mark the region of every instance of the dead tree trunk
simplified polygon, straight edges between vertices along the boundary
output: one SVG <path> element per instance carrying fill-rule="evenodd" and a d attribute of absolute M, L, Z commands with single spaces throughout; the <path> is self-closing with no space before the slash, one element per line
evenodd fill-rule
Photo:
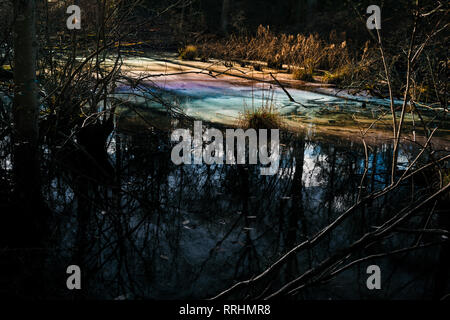
<path fill-rule="evenodd" d="M 36 75 L 36 48 L 37 44 L 35 36 L 35 1 L 27 0 L 21 0 L 14 3 L 15 24 L 14 25 L 14 81 L 15 85 L 13 105 L 13 121 L 14 123 L 13 138 L 14 145 L 13 150 L 13 162 L 15 182 L 15 197 L 18 204 L 32 208 L 37 209 L 36 203 L 40 201 L 40 183 L 38 159 L 38 109 Z"/>
<path fill-rule="evenodd" d="M 221 29 L 223 34 L 226 35 L 228 32 L 228 20 L 230 5 L 230 0 L 223 0 L 222 5 L 221 24 Z"/>
<path fill-rule="evenodd" d="M 16 0 L 14 4 L 14 84 L 13 115 L 12 153 L 14 181 L 13 200 L 7 212 L 2 212 L 3 219 L 7 221 L 1 231 L 6 239 L 6 246 L 15 250 L 6 250 L 5 256 L 0 259 L 6 258 L 2 273 L 7 279 L 1 283 L 8 292 L 13 292 L 22 297 L 34 297 L 42 293 L 44 251 L 37 249 L 43 247 L 44 238 L 46 234 L 45 227 L 48 213 L 42 201 L 41 195 L 38 154 L 38 109 L 36 75 L 36 49 L 37 43 L 35 37 L 35 0 Z"/>

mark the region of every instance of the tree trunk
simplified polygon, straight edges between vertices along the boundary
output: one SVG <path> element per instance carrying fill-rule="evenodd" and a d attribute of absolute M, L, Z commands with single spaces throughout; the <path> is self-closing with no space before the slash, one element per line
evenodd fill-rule
<path fill-rule="evenodd" d="M 226 35 L 228 32 L 228 20 L 230 4 L 230 0 L 223 0 L 222 6 L 221 23 L 221 29 L 223 34 Z"/>
<path fill-rule="evenodd" d="M 5 282 L 7 290 L 23 297 L 34 297 L 42 293 L 43 269 L 43 251 L 36 248 L 42 248 L 45 235 L 46 220 L 48 211 L 42 201 L 38 156 L 38 109 L 36 75 L 36 49 L 37 43 L 35 37 L 35 0 L 16 0 L 14 4 L 14 84 L 12 150 L 14 185 L 12 203 L 8 211 L 3 215 L 6 222 L 1 235 L 5 235 L 7 246 L 17 249 L 6 251 L 7 264 L 1 266 L 8 270 L 3 275 L 8 278 Z"/>
<path fill-rule="evenodd" d="M 31 200 L 35 200 L 35 196 L 40 194 L 39 187 L 38 152 L 37 148 L 38 140 L 38 108 L 36 78 L 36 47 L 37 43 L 35 37 L 35 0 L 19 0 L 14 2 L 14 13 L 16 17 L 14 27 L 14 81 L 15 85 L 13 105 L 13 118 L 14 126 L 13 141 L 14 143 L 13 154 L 15 181 L 16 184 L 15 189 L 18 200 L 28 202 Z"/>

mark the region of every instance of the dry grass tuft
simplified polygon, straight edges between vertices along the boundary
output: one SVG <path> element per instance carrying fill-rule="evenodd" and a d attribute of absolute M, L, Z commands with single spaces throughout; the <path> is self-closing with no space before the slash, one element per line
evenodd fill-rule
<path fill-rule="evenodd" d="M 302 68 L 297 68 L 293 70 L 292 75 L 293 79 L 298 80 L 300 80 L 310 82 L 314 81 L 313 74 L 312 70 L 306 70 Z"/>
<path fill-rule="evenodd" d="M 277 109 L 272 100 L 268 98 L 260 107 L 252 107 L 251 109 L 245 108 L 245 111 L 241 114 L 238 123 L 239 128 L 247 129 L 252 128 L 257 130 L 260 129 L 279 129 L 283 127 L 283 117 L 279 113 Z"/>
<path fill-rule="evenodd" d="M 195 60 L 198 56 L 198 50 L 196 46 L 192 45 L 189 45 L 179 50 L 179 57 L 183 60 Z"/>
<path fill-rule="evenodd" d="M 260 129 L 279 129 L 282 124 L 282 119 L 278 112 L 273 111 L 268 109 L 264 107 L 261 107 L 256 109 L 250 110 L 246 110 L 242 115 L 240 122 L 240 127 L 245 129 L 252 128 L 257 130 Z"/>

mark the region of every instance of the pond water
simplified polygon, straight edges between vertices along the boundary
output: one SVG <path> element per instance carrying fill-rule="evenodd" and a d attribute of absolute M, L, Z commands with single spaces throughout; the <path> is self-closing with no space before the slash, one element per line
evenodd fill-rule
<path fill-rule="evenodd" d="M 247 110 L 255 110 L 262 107 L 269 107 L 284 117 L 286 123 L 292 131 L 312 129 L 323 133 L 349 137 L 361 140 L 361 132 L 369 128 L 368 132 L 378 136 L 390 137 L 392 133 L 392 118 L 389 106 L 391 101 L 362 95 L 351 95 L 346 91 L 312 85 L 309 90 L 294 88 L 299 85 L 289 78 L 289 74 L 281 73 L 273 75 L 292 87 L 282 87 L 274 81 L 270 75 L 275 70 L 268 70 L 256 73 L 248 68 L 234 67 L 234 73 L 223 67 L 215 67 L 218 63 L 185 63 L 172 58 L 155 56 L 155 58 L 134 58 L 124 61 L 124 69 L 129 71 L 128 76 L 144 79 L 143 84 L 136 87 L 122 82 L 118 87 L 114 96 L 121 101 L 149 110 L 165 112 L 171 107 L 192 118 L 222 125 L 236 126 L 242 114 Z M 420 111 L 423 119 L 428 122 L 429 128 L 440 126 L 437 135 L 449 135 L 450 129 L 445 110 L 431 111 L 425 108 Z M 405 129 L 414 129 L 414 134 L 425 136 L 417 116 L 407 111 L 404 121 Z M 394 99 L 395 106 L 400 108 L 402 101 Z M 409 136 L 412 141 L 417 137 Z M 396 117 L 400 116 L 399 109 Z"/>
<path fill-rule="evenodd" d="M 279 173 L 273 176 L 261 176 L 257 165 L 245 166 L 213 165 L 188 165 L 176 166 L 171 163 L 168 135 L 159 133 L 141 133 L 131 134 L 115 134 L 108 149 L 115 168 L 114 172 L 115 182 L 111 184 L 99 183 L 97 179 L 82 179 L 66 165 L 61 164 L 58 168 L 69 174 L 52 177 L 49 191 L 58 216 L 59 249 L 50 260 L 63 264 L 75 261 L 85 272 L 83 294 L 89 297 L 104 298 L 150 298 L 154 299 L 209 298 L 231 285 L 237 280 L 244 280 L 256 275 L 295 245 L 311 237 L 355 202 L 360 191 L 363 195 L 386 186 L 390 179 L 391 146 L 386 144 L 375 148 L 370 154 L 368 172 L 360 188 L 364 165 L 364 151 L 362 146 L 345 140 L 336 140 L 331 143 L 295 135 L 283 136 L 283 152 Z M 339 249 L 348 245 L 394 212 L 398 206 L 409 199 L 408 189 L 401 189 L 394 195 L 389 195 L 360 209 L 315 248 L 304 252 L 288 263 L 273 280 L 274 287 L 306 270 Z M 427 249 L 376 261 L 385 271 L 384 277 L 391 279 L 388 290 L 382 292 L 383 298 L 417 298 L 428 295 L 432 289 L 433 273 L 421 266 L 437 264 L 437 248 Z M 365 263 L 349 270 L 327 284 L 302 291 L 300 298 L 311 299 L 369 298 L 377 296 L 366 289 Z M 408 237 L 400 235 L 369 248 L 367 252 L 376 252 L 408 243 Z M 416 152 L 412 146 L 402 150 L 404 157 L 413 157 Z M 418 259 L 425 263 L 414 263 Z"/>
<path fill-rule="evenodd" d="M 290 95 L 301 104 L 291 102 L 283 90 L 274 86 L 224 79 L 205 79 L 208 75 L 163 76 L 143 87 L 120 86 L 115 96 L 137 108 L 122 108 L 116 123 L 116 129 L 108 141 L 108 177 L 67 155 L 48 165 L 46 196 L 57 214 L 54 220 L 54 234 L 58 248 L 51 252 L 48 261 L 55 274 L 66 274 L 58 269 L 73 263 L 80 265 L 83 271 L 83 297 L 106 299 L 198 299 L 211 298 L 237 281 L 251 278 L 263 271 L 278 258 L 296 245 L 310 238 L 366 194 L 386 187 L 390 182 L 392 147 L 391 140 L 379 137 L 369 146 L 366 164 L 364 147 L 360 139 L 338 134 L 328 134 L 310 129 L 321 125 L 317 118 L 322 114 L 328 125 L 351 113 L 371 119 L 380 104 L 370 104 L 361 109 L 361 101 L 348 100 L 296 89 L 289 89 Z M 252 107 L 272 100 L 282 114 L 314 120 L 307 129 L 282 133 L 280 169 L 274 176 L 260 176 L 259 165 L 174 165 L 171 160 L 170 131 L 179 121 L 154 111 L 168 110 L 162 99 L 192 117 L 205 121 L 206 126 L 234 124 L 246 105 Z M 411 298 L 429 297 L 434 289 L 435 273 L 430 267 L 439 264 L 439 247 L 428 248 L 375 260 L 383 269 L 384 290 L 377 292 L 366 290 L 366 268 L 371 262 L 357 264 L 328 282 L 304 289 L 295 297 L 302 299 Z M 274 290 L 348 245 L 382 222 L 411 200 L 410 186 L 404 185 L 397 190 L 361 207 L 315 247 L 302 251 L 264 284 Z M 410 236 L 398 233 L 361 251 L 357 256 L 377 253 L 407 246 L 412 241 Z M 420 150 L 414 142 L 401 144 L 398 170 L 404 170 Z M 248 288 L 237 293 L 236 297 L 253 297 L 252 289 Z M 427 175 L 423 175 L 415 188 L 426 190 Z M 49 295 L 70 297 L 72 293 L 62 290 Z M 167 121 L 163 129 L 152 125 Z M 449 152 L 444 147 L 438 154 Z M 431 157 L 426 151 L 423 159 Z"/>
<path fill-rule="evenodd" d="M 353 112 L 362 113 L 368 111 L 361 109 L 361 102 L 352 101 L 298 89 L 289 89 L 289 93 L 298 103 L 292 102 L 282 89 L 273 85 L 261 84 L 256 83 L 252 85 L 218 80 L 204 79 L 204 77 L 184 76 L 182 82 L 178 79 L 173 80 L 169 79 L 161 80 L 152 83 L 155 87 L 146 88 L 150 93 L 161 92 L 165 93 L 166 99 L 175 99 L 184 112 L 188 115 L 205 121 L 227 123 L 235 121 L 244 110 L 270 105 L 282 115 L 294 113 L 302 113 L 305 117 L 314 116 L 317 111 L 327 105 L 331 107 L 336 106 L 344 106 Z M 136 90 L 130 92 L 129 88 L 123 87 L 118 91 L 127 98 L 137 104 L 143 104 L 146 97 L 136 97 Z M 150 103 L 148 106 L 164 108 L 164 106 Z M 143 90 L 142 86 L 139 90 Z"/>

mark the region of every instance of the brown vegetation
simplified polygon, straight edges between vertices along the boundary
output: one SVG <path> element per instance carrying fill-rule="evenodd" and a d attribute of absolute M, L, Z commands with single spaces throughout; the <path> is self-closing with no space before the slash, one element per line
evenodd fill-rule
<path fill-rule="evenodd" d="M 213 57 L 231 61 L 261 61 L 266 62 L 268 68 L 277 69 L 285 68 L 292 73 L 295 80 L 312 81 L 314 71 L 326 70 L 324 80 L 328 83 L 339 83 L 352 78 L 355 73 L 361 74 L 369 60 L 369 51 L 367 43 L 362 54 L 356 57 L 350 55 L 347 42 L 339 38 L 335 32 L 331 33 L 328 41 L 323 40 L 316 34 L 305 35 L 301 34 L 293 35 L 283 34 L 277 35 L 268 28 L 260 25 L 255 36 L 240 36 L 232 35 L 228 40 L 204 43 L 199 45 L 200 56 L 207 58 Z"/>

